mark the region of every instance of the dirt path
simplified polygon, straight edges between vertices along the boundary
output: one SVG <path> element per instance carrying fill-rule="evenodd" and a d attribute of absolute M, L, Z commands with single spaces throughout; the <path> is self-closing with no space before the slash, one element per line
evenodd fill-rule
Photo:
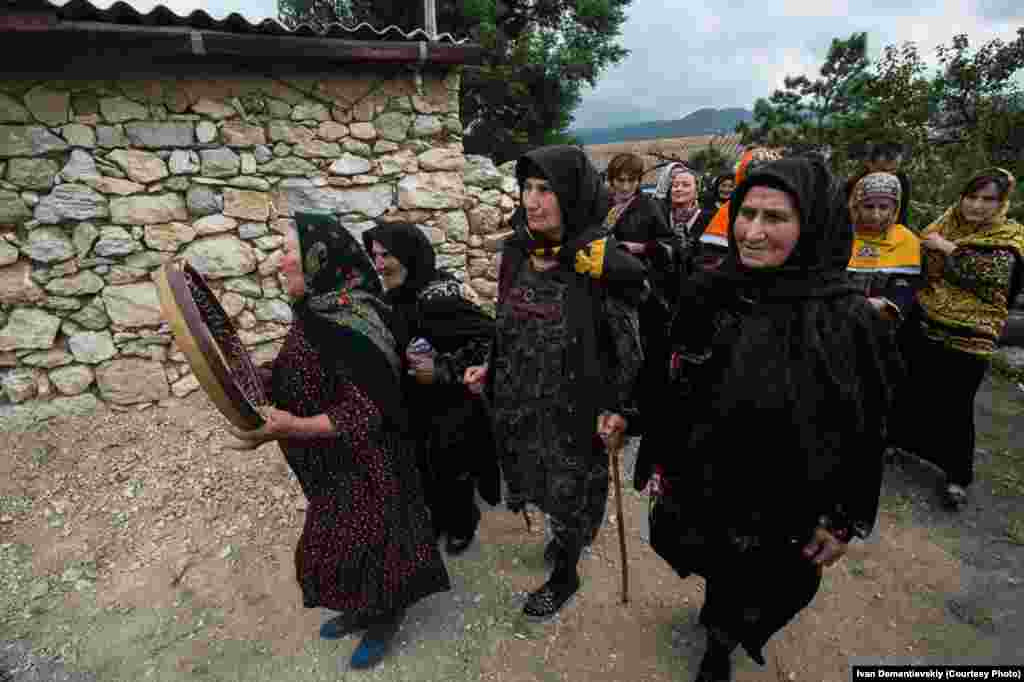
<path fill-rule="evenodd" d="M 537 626 L 519 616 L 524 593 L 544 581 L 540 515 L 528 536 L 521 518 L 496 509 L 484 515 L 479 541 L 464 555 L 447 561 L 456 588 L 415 605 L 401 633 L 399 650 L 374 672 L 356 674 L 345 669 L 356 638 L 324 643 L 315 636 L 325 612 L 301 609 L 291 559 L 305 504 L 274 445 L 249 454 L 223 450 L 222 420 L 201 394 L 187 400 L 141 411 L 109 412 L 24 428 L 0 418 L 6 452 L 0 459 L 0 682 L 51 680 L 488 680 L 504 682 L 690 680 L 704 645 L 695 617 L 702 600 L 701 579 L 679 580 L 645 543 L 647 498 L 629 491 L 625 499 L 630 554 L 631 604 L 620 606 L 617 535 L 611 519 L 583 565 L 584 590 L 556 621 Z M 935 472 L 913 460 L 897 458 L 887 471 L 883 507 L 876 533 L 829 573 L 814 604 L 766 647 L 768 665 L 763 668 L 738 655 L 737 680 L 848 681 L 851 662 L 1024 662 L 1024 392 L 996 378 L 987 382 L 979 401 L 979 478 L 970 508 L 955 516 L 939 508 Z"/>

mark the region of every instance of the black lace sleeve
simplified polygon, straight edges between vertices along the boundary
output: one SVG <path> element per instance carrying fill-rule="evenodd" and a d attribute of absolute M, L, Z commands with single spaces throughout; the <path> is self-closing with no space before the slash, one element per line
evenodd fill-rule
<path fill-rule="evenodd" d="M 466 370 L 471 366 L 486 364 L 489 357 L 492 341 L 491 336 L 479 336 L 471 338 L 458 350 L 448 353 L 439 353 L 435 358 L 435 381 L 440 384 L 456 384 L 461 382 Z"/>

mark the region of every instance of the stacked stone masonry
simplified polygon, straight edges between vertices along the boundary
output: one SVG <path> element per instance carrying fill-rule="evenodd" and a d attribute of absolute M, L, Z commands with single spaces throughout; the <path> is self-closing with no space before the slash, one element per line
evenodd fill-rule
<path fill-rule="evenodd" d="M 143 81 L 0 81 L 0 378 L 4 402 L 43 401 L 49 414 L 76 413 L 102 401 L 120 409 L 141 408 L 171 396 L 185 396 L 199 386 L 162 319 L 153 274 L 167 260 L 183 256 L 207 278 L 258 363 L 275 356 L 292 315 L 278 275 L 282 241 L 296 210 L 332 211 L 356 236 L 379 220 L 404 220 L 418 224 L 437 249 L 439 265 L 463 280 L 467 294 L 485 305 L 496 295 L 495 253 L 514 205 L 516 189 L 510 163 L 498 170 L 489 159 L 464 155 L 458 113 L 458 74 L 396 72 L 283 79 L 244 77 L 233 79 L 156 78 Z"/>

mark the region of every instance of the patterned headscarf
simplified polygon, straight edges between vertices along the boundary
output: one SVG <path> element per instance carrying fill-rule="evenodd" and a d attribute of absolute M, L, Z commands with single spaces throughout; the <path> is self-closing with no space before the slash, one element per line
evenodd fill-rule
<path fill-rule="evenodd" d="M 668 165 L 660 175 L 655 192 L 656 197 L 665 201 L 668 206 L 673 226 L 688 226 L 700 209 L 698 198 L 700 194 L 700 179 L 698 174 L 683 163 L 676 162 Z M 674 177 L 682 174 L 689 174 L 694 178 L 695 186 L 694 200 L 686 206 L 676 206 L 672 204 L 671 193 L 671 185 Z"/>
<path fill-rule="evenodd" d="M 673 176 L 681 173 L 689 173 L 694 176 L 697 187 L 698 195 L 699 193 L 699 178 L 698 174 L 683 163 L 679 162 L 674 162 L 664 167 L 659 177 L 654 194 L 655 198 L 660 199 L 664 199 L 669 198 Z"/>
<path fill-rule="evenodd" d="M 1016 187 L 1016 177 L 1009 171 L 1002 168 L 989 168 L 975 174 L 969 182 L 967 188 L 979 178 L 987 176 L 1002 175 L 1008 179 L 1008 187 L 1005 198 L 991 219 L 981 225 L 969 223 L 963 215 L 960 208 L 964 193 L 960 197 L 954 205 L 948 208 L 944 214 L 934 223 L 927 228 L 924 233 L 938 232 L 947 239 L 954 241 L 970 238 L 975 239 L 982 239 L 987 235 L 991 237 L 999 233 L 1005 232 L 1005 226 L 1009 223 L 1021 227 L 1016 223 L 1008 218 L 1010 200 Z"/>
<path fill-rule="evenodd" d="M 884 198 L 891 199 L 895 204 L 893 219 L 897 217 L 901 199 L 901 185 L 898 177 L 889 173 L 882 172 L 868 173 L 858 181 L 851 193 L 848 205 L 853 223 L 855 227 L 860 224 L 860 207 L 868 198 Z"/>
<path fill-rule="evenodd" d="M 1024 261 L 1024 227 L 1008 217 L 1009 203 L 1017 182 L 1011 172 L 1000 168 L 989 168 L 976 174 L 966 186 L 958 201 L 937 220 L 922 232 L 923 236 L 936 233 L 960 247 L 1009 250 L 1015 254 L 1017 262 L 1012 278 L 1009 292 L 999 294 L 992 300 L 982 300 L 971 291 L 952 284 L 944 277 L 945 257 L 932 251 L 927 252 L 927 285 L 918 294 L 919 303 L 928 318 L 948 328 L 972 330 L 973 342 L 970 348 L 960 348 L 968 352 L 991 353 L 1009 314 L 1008 307 L 1021 290 Z M 981 224 L 969 223 L 962 214 L 960 207 L 965 191 L 980 178 L 1004 175 L 1009 180 L 1006 197 L 991 219 Z"/>
<path fill-rule="evenodd" d="M 397 387 L 401 364 L 396 348 L 396 340 L 390 326 L 391 309 L 381 301 L 382 289 L 379 279 L 365 251 L 334 215 L 314 213 L 295 213 L 307 295 L 296 304 L 296 313 L 306 324 L 310 338 L 325 361 L 331 363 L 337 371 L 348 376 L 377 403 L 383 413 L 397 409 L 402 402 Z"/>

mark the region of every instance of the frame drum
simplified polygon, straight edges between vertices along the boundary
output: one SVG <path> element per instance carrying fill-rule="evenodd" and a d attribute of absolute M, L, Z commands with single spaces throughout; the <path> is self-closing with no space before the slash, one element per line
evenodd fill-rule
<path fill-rule="evenodd" d="M 258 373 L 228 316 L 200 274 L 184 260 L 177 259 L 167 263 L 157 271 L 155 280 L 163 314 L 170 326 L 179 349 L 183 352 L 199 384 L 221 413 L 235 426 L 246 431 L 258 428 L 265 422 L 258 409 L 270 403 L 265 393 Z"/>

